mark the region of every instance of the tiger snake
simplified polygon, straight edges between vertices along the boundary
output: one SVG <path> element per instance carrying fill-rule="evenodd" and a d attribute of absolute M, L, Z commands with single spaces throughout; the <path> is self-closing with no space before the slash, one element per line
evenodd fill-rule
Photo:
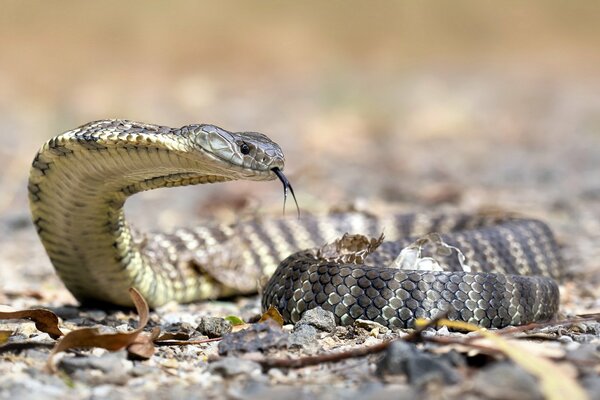
<path fill-rule="evenodd" d="M 227 225 L 213 222 L 191 229 L 178 229 L 170 233 L 139 233 L 126 221 L 123 207 L 128 196 L 150 189 L 240 180 L 266 181 L 281 178 L 285 189 L 291 187 L 283 175 L 284 157 L 281 147 L 262 134 L 253 132 L 232 133 L 213 125 L 188 125 L 178 129 L 126 120 L 103 120 L 92 122 L 48 140 L 33 159 L 28 186 L 32 218 L 45 250 L 66 288 L 82 303 L 108 303 L 121 306 L 132 306 L 127 289 L 135 286 L 153 308 L 174 300 L 182 303 L 257 292 L 262 277 L 272 276 L 263 289 L 262 307 L 276 306 L 287 322 L 297 322 L 305 310 L 319 306 L 334 313 L 337 324 L 350 325 L 358 319 L 369 319 L 391 327 L 412 327 L 417 317 L 432 318 L 445 311 L 450 319 L 467 321 L 491 328 L 551 319 L 558 309 L 559 295 L 556 280 L 560 274 L 560 256 L 553 235 L 545 224 L 535 220 L 459 213 L 407 214 L 393 215 L 386 219 L 357 212 L 295 218 L 259 218 Z M 434 254 L 434 250 L 419 247 L 419 260 L 436 258 L 437 269 L 401 269 L 396 262 L 402 251 L 429 232 L 440 232 L 438 242 L 465 255 L 469 268 L 456 256 Z M 347 235 L 335 242 L 325 244 L 347 233 L 367 235 Z M 383 231 L 388 241 L 375 240 Z"/>

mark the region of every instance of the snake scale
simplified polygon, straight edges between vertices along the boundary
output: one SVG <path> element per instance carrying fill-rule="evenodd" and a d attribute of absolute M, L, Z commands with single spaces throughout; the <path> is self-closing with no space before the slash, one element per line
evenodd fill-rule
<path fill-rule="evenodd" d="M 28 188 L 33 222 L 51 261 L 64 284 L 81 303 L 108 303 L 130 307 L 128 287 L 136 287 L 154 308 L 169 301 L 186 302 L 257 292 L 262 277 L 272 276 L 263 291 L 263 307 L 276 306 L 288 322 L 296 322 L 305 310 L 318 306 L 333 312 L 339 324 L 350 325 L 357 319 L 369 319 L 393 327 L 412 327 L 416 317 L 434 317 L 445 310 L 451 319 L 469 321 L 484 326 L 499 327 L 549 319 L 557 312 L 559 299 L 557 283 L 560 273 L 560 256 L 553 235 L 545 224 L 534 220 L 466 214 L 403 214 L 384 219 L 357 212 L 317 217 L 258 219 L 227 225 L 210 222 L 194 229 L 178 229 L 171 233 L 138 233 L 126 221 L 123 209 L 126 198 L 138 192 L 158 188 L 230 181 L 241 179 L 261 181 L 279 178 L 289 187 L 283 175 L 284 159 L 282 149 L 263 134 L 251 132 L 232 133 L 213 125 L 189 125 L 178 129 L 124 120 L 100 120 L 66 132 L 47 141 L 33 159 Z M 446 270 L 409 270 L 390 267 L 402 249 L 421 235 L 440 231 L 443 242 L 460 249 L 468 261 L 470 272 L 454 257 L 445 257 L 439 262 Z M 348 232 L 377 237 L 384 231 L 388 241 L 354 259 L 324 255 L 320 246 Z"/>

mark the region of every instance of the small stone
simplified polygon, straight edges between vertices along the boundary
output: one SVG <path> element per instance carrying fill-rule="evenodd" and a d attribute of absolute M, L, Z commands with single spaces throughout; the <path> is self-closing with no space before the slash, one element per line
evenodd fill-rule
<path fill-rule="evenodd" d="M 467 362 L 464 356 L 460 353 L 455 350 L 451 350 L 451 351 L 442 354 L 438 356 L 440 360 L 444 360 L 445 361 L 450 365 L 455 368 L 465 367 L 467 366 Z"/>
<path fill-rule="evenodd" d="M 289 335 L 281 330 L 281 328 L 270 323 L 257 323 L 252 325 L 247 329 L 237 332 L 228 334 L 219 342 L 218 349 L 220 355 L 239 353 L 244 353 L 262 351 L 273 348 L 278 348 L 287 347 L 288 339 Z"/>
<path fill-rule="evenodd" d="M 506 362 L 500 362 L 484 368 L 475 377 L 473 383 L 473 387 L 476 392 L 487 398 L 498 399 L 508 399 L 515 398 L 527 400 L 542 399 L 543 397 L 536 379 L 520 367 L 512 363 Z"/>
<path fill-rule="evenodd" d="M 100 356 L 70 357 L 65 357 L 60 360 L 58 367 L 67 373 L 72 374 L 78 371 L 88 369 L 94 369 L 99 370 L 105 373 L 110 373 L 125 374 L 126 370 L 126 351 L 121 351 L 117 352 L 108 352 Z"/>
<path fill-rule="evenodd" d="M 586 344 L 594 342 L 598 337 L 597 335 L 591 334 L 581 334 L 573 336 L 573 340 L 576 342 Z"/>
<path fill-rule="evenodd" d="M 377 322 L 368 320 L 361 319 L 357 319 L 354 323 L 355 327 L 359 327 L 370 331 L 372 335 L 377 336 L 379 333 L 384 334 L 388 332 L 389 330 L 388 328 Z"/>
<path fill-rule="evenodd" d="M 559 342 L 564 343 L 572 343 L 573 341 L 573 340 L 570 336 L 566 336 L 560 336 L 558 339 Z"/>
<path fill-rule="evenodd" d="M 588 376 L 582 379 L 582 383 L 585 389 L 588 393 L 590 397 L 590 400 L 600 400 L 600 376 Z"/>
<path fill-rule="evenodd" d="M 439 357 L 435 357 L 417 350 L 414 345 L 401 341 L 394 341 L 389 346 L 383 358 L 377 365 L 377 371 L 379 375 L 392 374 L 403 374 L 407 376 L 408 382 L 416 386 L 420 386 L 434 380 L 440 381 L 446 384 L 454 384 L 460 381 L 459 376 L 445 360 Z"/>
<path fill-rule="evenodd" d="M 230 322 L 222 318 L 216 317 L 206 317 L 202 318 L 196 329 L 200 333 L 209 337 L 210 338 L 222 337 L 231 332 L 232 326 Z"/>
<path fill-rule="evenodd" d="M 187 334 L 191 336 L 197 328 L 195 329 L 192 324 L 191 324 L 187 322 L 177 322 L 179 323 L 167 324 L 167 325 L 163 327 L 162 331 L 164 332 L 173 333 L 177 333 L 182 332 Z"/>
<path fill-rule="evenodd" d="M 24 357 L 29 358 L 33 360 L 39 360 L 37 361 L 43 360 L 47 360 L 47 359 L 49 355 L 49 351 L 44 351 L 36 349 L 28 349 L 22 352 Z"/>
<path fill-rule="evenodd" d="M 296 325 L 310 325 L 320 330 L 328 332 L 333 332 L 336 326 L 335 322 L 335 318 L 333 313 L 325 310 L 320 307 L 317 307 L 306 311 Z"/>
<path fill-rule="evenodd" d="M 59 307 L 53 308 L 51 310 L 58 316 L 64 320 L 69 320 L 77 318 L 80 316 L 80 308 L 72 306 L 63 306 Z"/>
<path fill-rule="evenodd" d="M 133 367 L 130 372 L 131 376 L 135 377 L 139 377 L 147 375 L 157 370 L 155 369 L 157 368 L 140 363 L 135 363 Z"/>
<path fill-rule="evenodd" d="M 245 375 L 260 374 L 262 370 L 261 365 L 253 361 L 232 357 L 227 357 L 211 363 L 208 368 L 209 372 L 221 375 L 225 377 L 231 377 L 239 375 Z"/>
<path fill-rule="evenodd" d="M 102 322 L 106 320 L 107 314 L 107 313 L 101 310 L 89 310 L 85 312 L 85 316 L 88 318 L 97 322 Z"/>
<path fill-rule="evenodd" d="M 307 325 L 303 324 L 296 327 L 288 337 L 288 343 L 291 348 L 296 347 L 308 349 L 313 349 L 319 346 L 316 340 L 317 333 L 317 329 L 311 325 Z"/>
<path fill-rule="evenodd" d="M 179 361 L 173 358 L 167 358 L 169 359 L 165 359 L 160 365 L 165 368 L 169 368 L 176 369 L 179 367 Z"/>

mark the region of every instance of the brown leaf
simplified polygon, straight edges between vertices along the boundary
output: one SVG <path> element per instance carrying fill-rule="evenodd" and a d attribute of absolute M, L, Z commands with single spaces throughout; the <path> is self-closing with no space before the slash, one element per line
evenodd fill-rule
<path fill-rule="evenodd" d="M 54 340 L 64 335 L 58 326 L 59 319 L 58 319 L 57 315 L 50 311 L 45 309 L 31 309 L 29 310 L 25 310 L 9 312 L 0 312 L 0 320 L 11 319 L 28 319 L 34 321 L 37 329 L 50 335 Z"/>
<path fill-rule="evenodd" d="M 252 324 L 245 323 L 241 324 L 232 326 L 232 330 L 231 331 L 232 333 L 237 332 L 248 329 L 248 328 L 252 326 Z"/>
<path fill-rule="evenodd" d="M 149 316 L 149 309 L 146 301 L 135 288 L 130 288 L 129 291 L 140 319 L 138 327 L 130 332 L 124 333 L 103 334 L 99 332 L 97 328 L 84 328 L 72 331 L 63 337 L 56 345 L 50 355 L 47 365 L 50 371 L 55 372 L 54 358 L 56 354 L 74 348 L 81 348 L 100 347 L 113 352 L 133 344 L 148 322 Z"/>
<path fill-rule="evenodd" d="M 283 326 L 284 322 L 283 318 L 279 311 L 273 306 L 270 306 L 268 310 L 264 313 L 262 315 L 258 322 L 273 321 L 279 325 L 281 327 Z"/>
<path fill-rule="evenodd" d="M 7 342 L 9 338 L 13 333 L 13 331 L 11 330 L 0 330 L 0 345 L 1 345 Z"/>
<path fill-rule="evenodd" d="M 326 261 L 345 263 L 350 263 L 363 264 L 366 257 L 373 252 L 380 246 L 384 239 L 383 233 L 377 238 L 372 238 L 359 234 L 353 234 L 345 233 L 342 237 L 321 247 L 317 252 L 317 257 Z"/>
<path fill-rule="evenodd" d="M 155 350 L 154 341 L 159 337 L 160 333 L 160 327 L 154 327 L 151 332 L 142 332 L 135 338 L 134 342 L 127 346 L 127 350 L 129 358 L 141 360 L 147 360 L 154 354 Z"/>

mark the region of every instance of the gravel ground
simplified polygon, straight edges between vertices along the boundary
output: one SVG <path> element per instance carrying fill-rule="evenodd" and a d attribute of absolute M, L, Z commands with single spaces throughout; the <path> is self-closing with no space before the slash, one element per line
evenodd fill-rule
<path fill-rule="evenodd" d="M 562 86 L 547 94 L 538 112 L 545 120 L 532 120 L 517 107 L 540 89 L 534 86 L 515 93 L 484 79 L 477 84 L 471 79 L 448 88 L 438 88 L 432 76 L 411 79 L 412 88 L 399 84 L 398 95 L 432 97 L 444 89 L 445 104 L 485 104 L 486 115 L 468 105 L 456 110 L 452 118 L 469 121 L 462 135 L 452 137 L 420 127 L 422 135 L 405 136 L 401 133 L 425 122 L 388 119 L 385 126 L 369 127 L 374 120 L 345 111 L 340 115 L 314 115 L 317 128 L 282 138 L 284 149 L 288 149 L 288 168 L 304 212 L 324 212 L 332 204 L 377 210 L 452 209 L 469 210 L 502 209 L 542 218 L 556 230 L 565 258 L 566 279 L 562 287 L 561 317 L 600 311 L 598 243 L 600 229 L 599 182 L 595 175 L 600 168 L 598 123 L 593 111 L 600 106 L 600 97 L 580 87 Z M 232 340 L 195 345 L 157 347 L 156 354 L 146 361 L 129 360 L 125 351 L 111 353 L 101 349 L 74 351 L 62 357 L 55 375 L 44 370 L 50 349 L 43 347 L 1 351 L 0 358 L 0 398 L 44 397 L 49 398 L 182 398 L 202 396 L 213 398 L 295 398 L 412 397 L 421 392 L 433 397 L 542 398 L 541 389 L 535 378 L 504 357 L 453 345 L 441 345 L 425 341 L 417 346 L 400 342 L 377 354 L 300 368 L 264 368 L 256 362 L 258 355 L 272 358 L 315 354 L 377 344 L 387 339 L 405 336 L 408 332 L 364 327 L 337 327 L 315 322 L 277 329 L 270 327 L 244 340 L 256 346 L 241 351 Z M 81 310 L 55 276 L 30 224 L 24 200 L 24 178 L 20 178 L 11 205 L 1 218 L 0 302 L 17 309 L 43 305 L 57 312 L 66 327 L 100 326 L 120 330 L 132 325 L 136 315 L 126 311 Z M 246 215 L 256 212 L 276 214 L 280 212 L 280 188 L 263 186 L 264 192 L 257 192 L 253 183 L 160 191 L 132 199 L 127 212 L 143 229 L 169 228 L 187 219 L 190 212 L 200 222 L 208 214 L 231 220 L 231 209 Z M 568 327 L 547 329 L 522 342 L 542 347 L 540 351 L 584 387 L 593 398 L 599 394 L 600 324 L 591 322 Z M 235 315 L 248 321 L 260 314 L 258 296 L 223 302 L 165 306 L 151 313 L 151 325 L 166 331 L 186 331 L 193 339 L 206 338 L 205 318 Z M 0 328 L 14 331 L 8 343 L 50 341 L 29 322 L 9 321 Z M 326 155 L 331 147 L 331 158 L 306 157 L 307 150 Z M 451 337 L 465 336 L 443 330 L 426 334 Z M 489 126 L 491 120 L 501 121 L 511 115 L 514 120 Z M 310 97 L 314 88 L 294 89 Z M 488 126 L 486 136 L 475 133 Z"/>
<path fill-rule="evenodd" d="M 81 309 L 56 276 L 30 222 L 26 192 L 28 166 L 39 145 L 49 137 L 92 120 L 119 117 L 172 126 L 203 122 L 215 123 L 229 130 L 260 130 L 279 142 L 287 156 L 286 173 L 294 186 L 303 214 L 351 208 L 379 213 L 425 210 L 509 211 L 546 220 L 555 232 L 564 254 L 565 281 L 561 284 L 561 319 L 600 312 L 600 81 L 597 75 L 596 11 L 553 8 L 539 14 L 532 5 L 514 9 L 524 15 L 508 28 L 493 23 L 512 20 L 498 9 L 463 8 L 461 12 L 439 6 L 401 10 L 407 16 L 400 24 L 392 14 L 381 16 L 371 7 L 361 8 L 361 24 L 348 24 L 350 11 L 326 7 L 306 23 L 307 9 L 295 9 L 294 18 L 263 8 L 203 5 L 185 12 L 180 4 L 167 9 L 147 3 L 113 8 L 53 5 L 49 19 L 41 8 L 26 12 L 15 2 L 0 19 L 0 160 L 0 310 L 45 307 L 55 312 L 66 329 L 96 326 L 109 333 L 135 328 L 139 316 L 128 310 Z M 367 324 L 348 327 L 333 327 L 327 313 L 318 312 L 293 326 L 252 325 L 245 331 L 226 333 L 223 340 L 198 344 L 159 346 L 148 360 L 131 360 L 126 351 L 76 350 L 58 356 L 56 374 L 45 367 L 54 341 L 28 321 L 1 321 L 0 330 L 12 333 L 0 351 L 0 398 L 161 398 L 374 398 L 545 398 L 543 383 L 516 359 L 499 354 L 492 343 L 462 343 L 473 335 L 429 328 L 414 342 L 397 341 L 376 353 L 291 369 L 273 361 L 363 349 L 412 334 L 406 330 L 390 330 Z M 126 205 L 127 215 L 140 230 L 166 230 L 203 223 L 209 217 L 229 222 L 258 215 L 281 215 L 281 184 L 237 182 L 227 184 L 153 191 L 134 196 Z M 537 329 L 515 342 L 554 382 L 574 381 L 593 399 L 600 399 L 600 323 L 592 321 Z M 147 330 L 156 326 L 194 341 L 222 335 L 232 327 L 221 318 L 234 315 L 251 322 L 262 313 L 256 296 L 186 305 L 168 304 L 151 312 Z M 537 364 L 538 355 L 550 364 Z"/>

